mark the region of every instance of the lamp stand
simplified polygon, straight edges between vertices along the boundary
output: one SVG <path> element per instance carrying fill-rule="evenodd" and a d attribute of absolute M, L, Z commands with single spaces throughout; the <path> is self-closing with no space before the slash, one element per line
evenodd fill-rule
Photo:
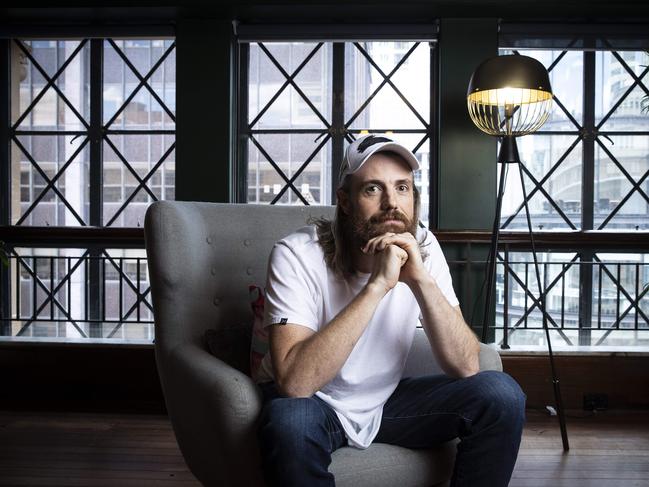
<path fill-rule="evenodd" d="M 495 281 L 495 276 L 500 228 L 500 222 L 505 183 L 505 168 L 504 164 L 513 163 L 517 164 L 522 188 L 527 224 L 539 293 L 538 305 L 542 315 L 542 322 L 546 337 L 552 377 L 553 388 L 560 428 L 563 447 L 564 451 L 568 452 L 569 446 L 564 411 L 561 395 L 559 380 L 556 371 L 550 335 L 548 326 L 544 292 L 542 287 L 539 267 L 526 192 L 523 175 L 522 165 L 518 153 L 515 137 L 511 136 L 505 136 L 502 141 L 498 159 L 498 163 L 502 164 L 499 181 L 498 194 L 496 204 L 496 212 L 493 225 L 491 244 L 487 264 L 487 288 L 482 329 L 482 341 L 486 343 L 489 318 L 489 312 Z"/>

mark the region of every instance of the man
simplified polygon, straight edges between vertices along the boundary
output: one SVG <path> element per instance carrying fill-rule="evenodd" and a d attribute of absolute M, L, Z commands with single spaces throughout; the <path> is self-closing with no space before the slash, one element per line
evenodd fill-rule
<path fill-rule="evenodd" d="M 336 483 L 328 469 L 333 451 L 345 445 L 366 449 L 373 441 L 423 449 L 457 437 L 461 438 L 451 485 L 507 486 L 516 459 L 524 420 L 524 395 L 512 378 L 500 372 L 479 372 L 479 342 L 462 318 L 445 259 L 432 233 L 418 226 L 419 195 L 412 178 L 420 163 L 408 149 L 386 137 L 372 135 L 360 138 L 348 147 L 339 179 L 338 200 L 334 222 L 321 220 L 279 241 L 271 252 L 267 286 L 265 326 L 270 326 L 270 351 L 262 362 L 262 387 L 265 403 L 260 422 L 259 435 L 264 473 L 270 486 L 330 486 Z M 403 367 L 420 317 L 432 350 L 445 375 L 401 379 Z"/>

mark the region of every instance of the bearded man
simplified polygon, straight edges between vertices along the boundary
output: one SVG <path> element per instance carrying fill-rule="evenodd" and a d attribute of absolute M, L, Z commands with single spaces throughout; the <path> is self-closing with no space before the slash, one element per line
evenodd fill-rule
<path fill-rule="evenodd" d="M 265 400 L 258 432 L 265 478 L 270 486 L 333 486 L 336 481 L 328 470 L 333 450 L 347 445 L 366 449 L 373 441 L 413 448 L 427 448 L 460 437 L 452 481 L 452 486 L 507 486 L 518 452 L 524 420 L 525 396 L 512 378 L 502 372 L 479 371 L 479 342 L 462 317 L 445 258 L 434 235 L 418 223 L 419 197 L 412 172 L 420 167 L 413 153 L 387 137 L 370 135 L 358 139 L 347 148 L 339 180 L 335 220 L 320 220 L 275 243 L 269 263 L 264 325 L 270 327 L 270 350 L 262 362 L 260 381 Z M 414 378 L 401 377 L 419 320 L 423 326 L 436 359 L 445 374 Z"/>

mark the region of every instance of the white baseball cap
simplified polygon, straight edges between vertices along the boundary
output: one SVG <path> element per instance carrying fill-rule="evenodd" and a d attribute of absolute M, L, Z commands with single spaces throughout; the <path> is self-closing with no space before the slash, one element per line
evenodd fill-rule
<path fill-rule="evenodd" d="M 391 151 L 396 153 L 402 157 L 410 166 L 413 171 L 420 169 L 419 162 L 414 154 L 404 146 L 383 135 L 373 135 L 371 134 L 360 137 L 347 147 L 340 170 L 339 177 L 339 184 L 342 184 L 346 176 L 354 173 L 359 170 L 368 159 L 376 153 L 386 151 Z"/>

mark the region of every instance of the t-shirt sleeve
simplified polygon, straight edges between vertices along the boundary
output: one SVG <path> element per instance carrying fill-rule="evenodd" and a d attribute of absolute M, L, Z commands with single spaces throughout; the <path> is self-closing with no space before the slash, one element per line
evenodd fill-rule
<path fill-rule="evenodd" d="M 426 260 L 426 264 L 430 274 L 434 277 L 437 284 L 449 303 L 454 307 L 460 304 L 454 291 L 452 280 L 448 264 L 440 246 L 437 240 L 429 231 L 425 242 L 429 244 L 425 247 L 429 254 Z"/>
<path fill-rule="evenodd" d="M 292 249 L 283 243 L 279 241 L 272 249 L 269 261 L 266 290 L 265 309 L 263 326 L 288 323 L 300 325 L 318 331 L 318 321 L 316 301 L 316 295 L 317 291 L 310 280 L 306 270 Z"/>

